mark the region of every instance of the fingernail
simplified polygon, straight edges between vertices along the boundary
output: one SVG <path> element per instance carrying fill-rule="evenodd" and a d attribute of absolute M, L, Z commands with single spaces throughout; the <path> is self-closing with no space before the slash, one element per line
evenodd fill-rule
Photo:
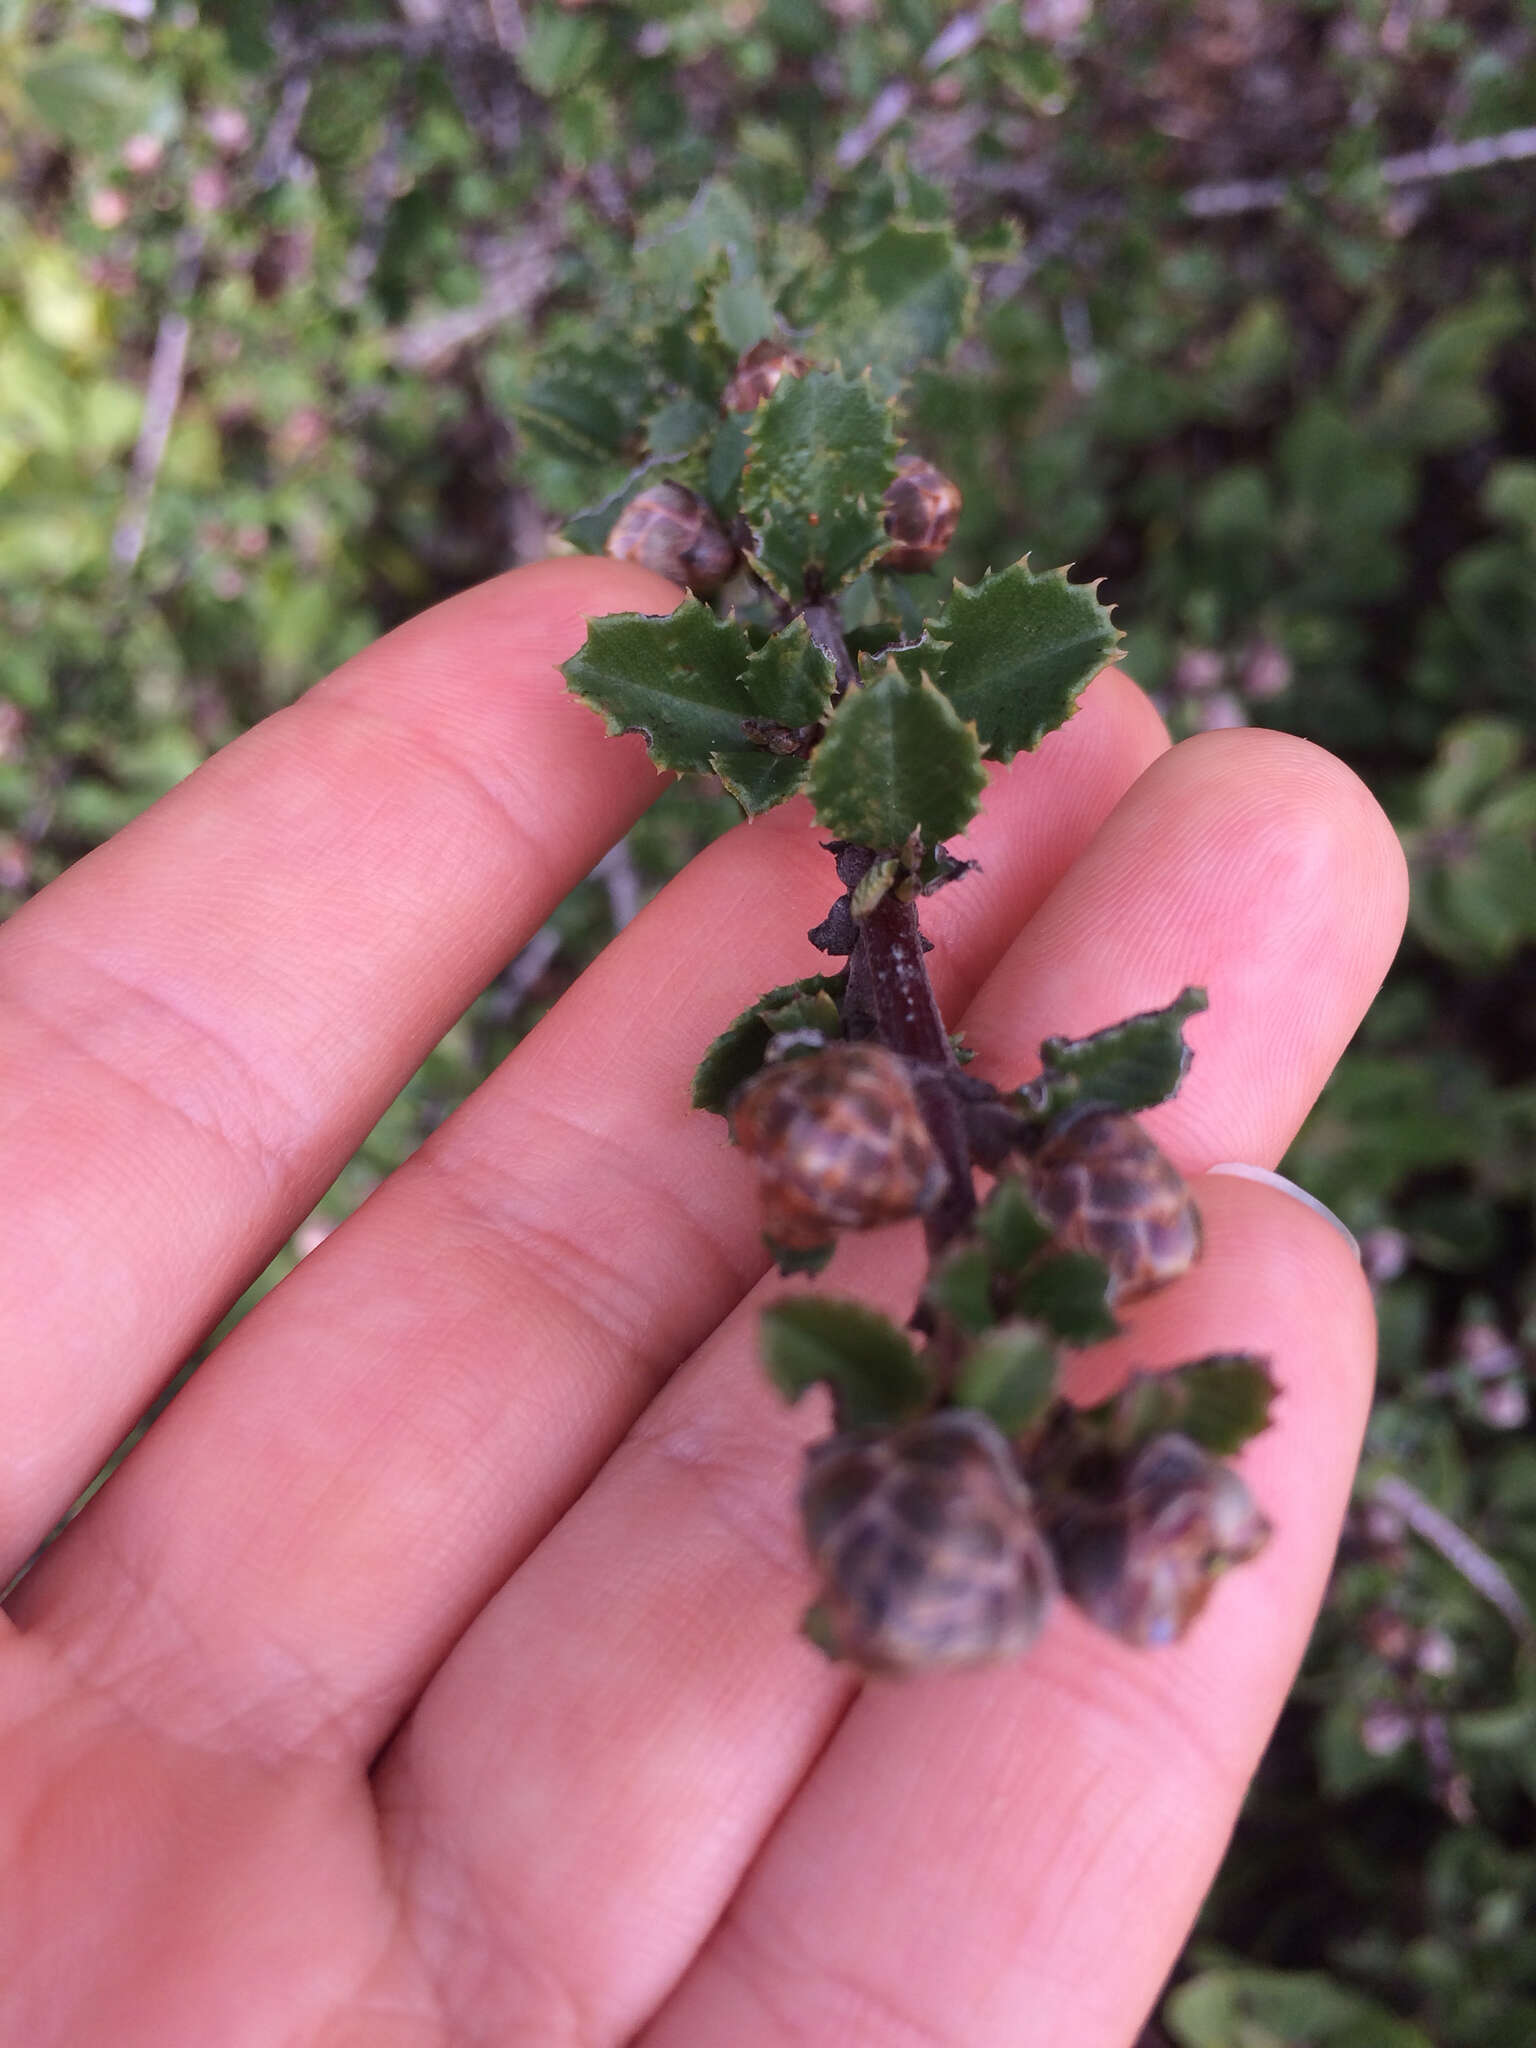
<path fill-rule="evenodd" d="M 1358 1262 L 1361 1258 L 1360 1246 L 1354 1235 L 1335 1213 L 1312 1194 L 1293 1181 L 1274 1171 L 1243 1162 L 1223 1162 L 1206 1168 L 1207 1173 L 1240 1178 L 1269 1186 L 1293 1198 L 1326 1220 L 1345 1238 Z"/>

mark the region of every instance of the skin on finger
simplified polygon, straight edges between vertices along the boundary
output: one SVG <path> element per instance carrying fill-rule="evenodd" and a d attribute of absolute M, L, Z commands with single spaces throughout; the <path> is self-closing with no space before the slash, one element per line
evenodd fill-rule
<path fill-rule="evenodd" d="M 468 1619 L 586 1483 L 663 1378 L 737 1303 L 766 1263 L 752 1190 L 718 1120 L 688 1110 L 689 1079 L 705 1042 L 765 987 L 828 964 L 802 938 L 837 891 L 830 864 L 802 804 L 747 825 L 710 848 L 648 906 L 478 1094 L 235 1331 L 21 1589 L 12 1608 L 101 1684 L 193 1739 L 370 1755 Z M 996 781 L 988 810 L 964 846 L 986 864 L 989 886 L 935 897 L 933 970 L 944 998 L 956 1009 L 1166 738 L 1154 713 L 1125 677 L 1105 675 L 1066 730 Z"/>
<path fill-rule="evenodd" d="M 675 1380 L 613 1463 L 459 1646 L 420 1708 L 384 1780 L 402 1859 L 424 1842 L 456 1844 L 453 1866 L 432 1859 L 420 1888 L 429 1928 L 479 1918 L 506 1938 L 505 1978 L 486 1992 L 493 2013 L 576 2010 L 589 2039 L 620 2038 L 642 2019 L 696 1935 L 721 1912 L 754 1844 L 815 1757 L 847 1696 L 848 1679 L 805 1654 L 790 1633 L 807 1594 L 790 1512 L 802 1419 L 781 1417 L 754 1364 L 756 1311 L 746 1311 Z M 1207 749 L 1180 750 L 1148 771 L 1004 960 L 1014 991 L 1054 976 L 1052 953 L 1029 958 L 1034 935 L 1083 929 L 1063 908 L 1084 872 L 1095 891 L 1101 840 L 1111 833 L 1135 853 L 1116 901 L 1098 901 L 1089 1018 L 1100 1025 L 1148 998 L 1115 982 L 1134 958 L 1150 900 L 1169 924 L 1222 987 L 1229 960 L 1203 921 L 1219 913 L 1228 954 L 1242 952 L 1254 920 L 1272 905 L 1272 863 L 1249 849 L 1241 779 Z M 1347 1038 L 1399 935 L 1390 891 L 1371 872 L 1395 863 L 1383 823 L 1355 834 L 1333 813 L 1313 816 L 1311 749 L 1291 757 L 1259 740 L 1272 779 L 1294 757 L 1301 767 L 1295 830 L 1330 833 L 1345 887 L 1383 906 L 1380 923 L 1351 976 L 1311 945 L 1305 923 L 1277 906 L 1298 939 L 1295 957 L 1274 960 L 1274 1002 L 1300 1000 L 1320 1022 L 1311 1070 L 1273 1064 L 1280 1105 L 1266 1121 L 1276 1134 L 1299 1121 Z M 908 1311 L 919 1252 L 914 1233 L 844 1242 L 825 1287 Z M 1213 913 L 1203 874 L 1183 866 L 1176 819 L 1210 810 L 1225 785 L 1232 802 L 1234 843 L 1219 855 L 1228 870 L 1247 875 L 1248 902 L 1224 895 Z M 966 1015 L 1002 1079 L 1017 1074 L 1049 1023 L 1016 996 L 1011 1008 L 995 1000 L 995 976 Z M 1231 1027 L 1216 997 L 1213 1039 L 1185 1086 L 1214 1098 L 1194 1127 L 1202 1135 L 1243 1128 L 1247 1105 L 1228 1094 L 1235 1063 L 1221 1057 L 1218 1030 Z M 1243 1307 L 1214 1248 L 1211 1262 L 1154 1307 L 1181 1311 L 1215 1273 L 1226 1310 Z M 1204 1348 L 1266 1344 L 1269 1331 L 1232 1312 Z M 579 1917 L 553 1905 L 569 1892 L 547 1884 L 552 1830 L 562 1880 L 584 1903 Z M 514 1769 L 491 1731 L 511 1720 L 521 1731 Z M 1171 1341 L 1147 1360 L 1168 1364 L 1203 1347 Z M 593 1768 L 603 1754 L 624 1759 L 621 1780 Z M 1352 1456 L 1349 1422 L 1339 1458 Z"/>
<path fill-rule="evenodd" d="M 6 1339 L 0 1370 L 0 1579 L 40 1539 L 172 1371 L 318 1197 L 432 1045 L 575 882 L 655 796 L 657 781 L 636 739 L 617 744 L 563 690 L 552 666 L 581 644 L 585 615 L 623 607 L 668 611 L 677 593 L 659 578 L 619 563 L 555 561 L 516 571 L 411 622 L 231 746 L 15 916 L 0 937 L 0 1184 L 27 1194 L 9 1206 L 0 1316 Z"/>
<path fill-rule="evenodd" d="M 1283 1391 L 1274 1428 L 1248 1449 L 1242 1468 L 1277 1530 L 1266 1551 L 1219 1586 L 1186 1640 L 1169 1650 L 1137 1651 L 1100 1632 L 1064 1603 L 1022 1664 L 969 1674 L 867 1685 L 798 1792 L 696 1963 L 642 2038 L 648 2048 L 728 2040 L 737 2048 L 885 2041 L 991 2048 L 1123 2048 L 1135 2036 L 1209 1885 L 1306 1643 L 1330 1566 L 1368 1406 L 1375 1329 L 1369 1290 L 1345 1243 L 1329 1225 L 1273 1188 L 1208 1178 L 1197 1189 L 1209 1236 L 1206 1259 L 1181 1285 L 1143 1306 L 1120 1358 L 1162 1364 L 1239 1344 L 1268 1353 Z"/>

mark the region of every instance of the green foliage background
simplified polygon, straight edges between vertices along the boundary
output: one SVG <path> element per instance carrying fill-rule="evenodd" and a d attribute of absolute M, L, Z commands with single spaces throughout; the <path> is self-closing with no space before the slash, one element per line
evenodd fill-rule
<path fill-rule="evenodd" d="M 850 355 L 877 326 L 893 361 L 944 333 L 974 290 L 975 334 L 914 388 L 913 435 L 966 492 L 952 570 L 968 581 L 1019 554 L 1100 577 L 1128 632 L 1128 663 L 1178 729 L 1275 724 L 1337 749 L 1367 778 L 1401 829 L 1415 873 L 1412 933 L 1386 990 L 1295 1149 L 1290 1168 L 1363 1235 L 1381 1306 L 1384 1374 L 1359 1494 L 1324 1621 L 1217 1888 L 1150 2039 L 1210 2048 L 1346 2044 L 1528 2048 L 1536 2032 L 1536 1691 L 1517 1601 L 1536 1599 L 1536 1451 L 1523 1424 L 1536 1321 L 1536 352 L 1531 348 L 1536 162 L 1417 179 L 1392 166 L 1405 153 L 1536 124 L 1536 7 L 1415 1 L 1061 0 L 957 10 L 917 0 L 766 0 L 569 8 L 495 0 L 278 10 L 257 1 L 86 6 L 0 0 L 0 914 L 12 908 L 233 736 L 401 617 L 543 548 L 552 526 L 702 431 L 682 365 L 661 376 L 622 316 L 635 295 L 708 291 L 717 328 L 743 347 L 764 329 L 763 285 L 745 253 L 768 222 L 808 319 L 843 320 Z M 578 972 L 630 906 L 736 815 L 730 800 L 693 787 L 670 794 L 437 1049 L 258 1290 L 269 1286 L 450 1110 Z M 1416 1502 L 1441 1511 L 1476 1548 L 1447 1559 Z M 982 261 L 973 287 L 946 254 L 945 214 Z M 848 254 L 817 288 L 818 231 L 832 221 Z"/>

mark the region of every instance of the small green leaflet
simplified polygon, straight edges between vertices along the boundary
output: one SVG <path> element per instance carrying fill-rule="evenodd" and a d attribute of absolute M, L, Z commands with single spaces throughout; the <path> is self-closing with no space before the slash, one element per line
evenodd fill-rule
<path fill-rule="evenodd" d="M 1231 1456 L 1270 1425 L 1270 1407 L 1278 1391 L 1265 1359 L 1249 1354 L 1214 1354 L 1160 1373 L 1136 1375 L 1113 1401 L 1091 1412 L 1095 1419 L 1107 1419 L 1116 1444 L 1128 1449 L 1170 1431 L 1179 1432 L 1216 1456 Z"/>
<path fill-rule="evenodd" d="M 877 395 L 869 379 L 819 371 L 784 380 L 751 418 L 747 466 L 742 483 L 742 509 L 759 542 L 759 567 L 785 597 L 800 599 L 810 573 L 830 592 L 854 575 L 886 544 L 881 499 L 895 472 L 896 439 L 889 401 Z"/>
<path fill-rule="evenodd" d="M 783 800 L 804 781 L 804 762 L 764 751 L 758 760 L 743 721 L 754 717 L 793 727 L 819 722 L 829 703 L 834 680 L 830 662 L 810 640 L 802 621 L 754 654 L 745 627 L 718 619 L 700 600 L 689 596 L 671 615 L 614 614 L 592 621 L 584 647 L 562 666 L 570 688 L 580 700 L 605 717 L 610 733 L 643 732 L 652 760 L 664 770 L 718 772 L 750 815 Z"/>
<path fill-rule="evenodd" d="M 1063 1341 L 1074 1346 L 1088 1346 L 1114 1336 L 1120 1328 L 1108 1306 L 1110 1275 L 1106 1264 L 1091 1254 L 1066 1250 L 1038 1258 L 1016 1282 L 1012 1300 L 1017 1311 L 1043 1322 Z"/>
<path fill-rule="evenodd" d="M 829 1040 L 842 1035 L 838 1007 L 847 987 L 847 970 L 833 976 L 812 975 L 770 991 L 742 1013 L 708 1046 L 694 1077 L 691 1106 L 725 1116 L 734 1091 L 761 1069 L 770 1040 L 780 1032 L 808 1028 L 820 1030 Z"/>
<path fill-rule="evenodd" d="M 941 611 L 928 621 L 928 636 L 943 647 L 933 678 L 963 717 L 973 722 L 986 757 L 1007 763 L 1019 751 L 1032 749 L 1070 717 L 1083 690 L 1108 662 L 1119 658 L 1121 635 L 1091 585 L 1068 583 L 1065 569 L 1035 576 L 1026 559 L 969 587 L 957 583 Z"/>
<path fill-rule="evenodd" d="M 975 735 L 936 688 L 925 680 L 911 681 L 893 666 L 840 699 L 812 760 L 808 785 L 819 823 L 836 837 L 877 849 L 900 849 L 916 830 L 929 845 L 962 832 L 978 809 L 986 780 Z"/>
<path fill-rule="evenodd" d="M 761 1325 L 763 1353 L 771 1379 L 788 1400 L 797 1400 L 812 1384 L 827 1383 L 832 1393 L 838 1430 L 889 1427 L 917 1416 L 927 1407 L 931 1394 L 927 1373 L 909 1340 L 887 1317 L 857 1301 L 798 1295 L 778 1302 L 764 1312 Z"/>
<path fill-rule="evenodd" d="M 952 1393 L 956 1404 L 982 1410 L 1006 1436 L 1013 1436 L 1040 1419 L 1056 1395 L 1060 1360 L 1048 1333 L 1035 1323 L 1019 1321 L 1001 1324 L 982 1337 L 967 1354 Z"/>
<path fill-rule="evenodd" d="M 1209 1007 L 1205 989 L 1188 986 L 1167 1008 L 1138 1014 L 1081 1040 L 1050 1038 L 1041 1047 L 1042 1075 L 1022 1092 L 1025 1107 L 1046 1118 L 1073 1104 L 1084 1103 L 1131 1113 L 1151 1108 L 1175 1095 L 1193 1056 L 1182 1035 L 1183 1022 Z"/>

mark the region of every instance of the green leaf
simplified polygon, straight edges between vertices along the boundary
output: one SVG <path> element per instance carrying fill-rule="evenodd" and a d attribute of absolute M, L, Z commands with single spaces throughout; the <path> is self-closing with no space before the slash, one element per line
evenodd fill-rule
<path fill-rule="evenodd" d="M 837 837 L 877 849 L 899 849 L 916 830 L 930 843 L 960 833 L 977 811 L 985 781 L 977 739 L 931 682 L 911 682 L 894 668 L 848 692 L 835 708 L 811 764 L 810 792 L 820 824 Z"/>
<path fill-rule="evenodd" d="M 760 283 L 754 278 L 740 280 L 728 279 L 716 285 L 709 301 L 716 330 L 725 346 L 739 356 L 773 333 L 776 325 L 774 309 Z"/>
<path fill-rule="evenodd" d="M 765 1233 L 764 1241 L 780 1274 L 786 1276 L 798 1274 L 813 1276 L 821 1272 L 830 1263 L 836 1248 L 833 1242 L 807 1247 L 792 1247 L 781 1244 Z"/>
<path fill-rule="evenodd" d="M 998 1268 L 1005 1273 L 1019 1273 L 1050 1242 L 1055 1232 L 1034 1207 L 1020 1179 L 1010 1176 L 1000 1179 L 978 1212 L 977 1227 Z"/>
<path fill-rule="evenodd" d="M 741 749 L 717 750 L 710 758 L 710 765 L 730 794 L 739 802 L 747 816 L 756 816 L 787 800 L 804 786 L 809 772 L 809 762 L 792 756 L 781 756 L 759 746 Z"/>
<path fill-rule="evenodd" d="M 718 423 L 718 416 L 714 408 L 690 394 L 685 393 L 667 400 L 651 418 L 646 429 L 646 445 L 651 455 L 658 458 L 682 455 L 713 433 Z"/>
<path fill-rule="evenodd" d="M 62 141 L 83 149 L 112 149 L 137 132 L 148 132 L 166 140 L 180 124 L 180 112 L 167 85 L 146 67 L 120 65 L 79 50 L 48 56 L 28 68 L 21 82 L 24 93 L 42 122 Z"/>
<path fill-rule="evenodd" d="M 738 508 L 740 481 L 749 450 L 748 416 L 732 413 L 720 422 L 712 442 L 706 468 L 706 492 L 710 502 L 724 522 L 729 522 Z"/>
<path fill-rule="evenodd" d="M 1153 1107 L 1176 1094 L 1192 1058 L 1182 1034 L 1183 1021 L 1209 1007 L 1205 990 L 1190 985 L 1165 1009 L 1141 1013 L 1081 1040 L 1050 1038 L 1041 1046 L 1042 1074 L 1025 1092 L 1028 1106 L 1048 1117 L 1073 1104 L 1084 1103 L 1131 1113 Z"/>
<path fill-rule="evenodd" d="M 652 761 L 664 769 L 718 773 L 750 815 L 783 800 L 805 781 L 805 762 L 756 747 L 747 719 L 797 727 L 817 722 L 826 710 L 834 683 L 831 666 L 800 623 L 754 654 L 745 628 L 719 619 L 694 597 L 669 615 L 614 614 L 592 621 L 584 647 L 562 666 L 569 686 L 581 701 L 604 716 L 610 733 L 643 732 Z"/>
<path fill-rule="evenodd" d="M 809 574 L 831 591 L 856 573 L 886 545 L 881 498 L 895 474 L 896 442 L 890 404 L 876 394 L 868 378 L 853 379 L 834 372 L 811 372 L 802 377 L 786 378 L 750 419 L 748 463 L 743 482 L 743 510 L 759 542 L 760 563 L 765 574 L 787 597 L 801 597 Z"/>
<path fill-rule="evenodd" d="M 751 655 L 747 664 L 748 690 L 760 715 L 791 728 L 815 724 L 827 716 L 837 681 L 832 660 L 814 640 L 803 618 L 796 618 Z"/>
<path fill-rule="evenodd" d="M 925 1289 L 926 1298 L 971 1334 L 978 1334 L 990 1328 L 997 1319 L 991 1300 L 992 1266 L 987 1247 L 977 1244 L 966 1244 L 947 1252 L 931 1270 Z"/>
<path fill-rule="evenodd" d="M 1353 2048 L 1431 2048 L 1430 2037 L 1371 1998 L 1320 1973 L 1281 1971 L 1239 1967 L 1208 1970 L 1186 1981 L 1168 1997 L 1161 2016 L 1180 2048 Z"/>
<path fill-rule="evenodd" d="M 604 35 L 602 25 L 594 19 L 547 8 L 534 10 L 517 59 L 519 71 L 534 92 L 549 100 L 573 88 L 592 67 L 603 49 Z"/>
<path fill-rule="evenodd" d="M 1049 1334 L 1036 1323 L 1019 1321 L 999 1325 L 980 1338 L 967 1355 L 952 1393 L 956 1404 L 982 1410 L 1006 1436 L 1014 1436 L 1038 1420 L 1056 1396 L 1059 1373 L 1059 1356 Z"/>
<path fill-rule="evenodd" d="M 1164 1372 L 1137 1375 L 1107 1408 L 1113 1410 L 1112 1432 L 1122 1445 L 1138 1444 L 1169 1431 L 1177 1431 L 1218 1456 L 1231 1456 L 1270 1425 L 1270 1408 L 1278 1390 L 1265 1360 L 1251 1354 L 1214 1354 Z"/>
<path fill-rule="evenodd" d="M 927 1407 L 931 1392 L 926 1371 L 908 1338 L 885 1316 L 857 1301 L 795 1295 L 766 1309 L 761 1322 L 763 1354 L 771 1379 L 788 1400 L 796 1400 L 812 1385 L 825 1382 L 831 1390 L 838 1430 L 888 1427 L 915 1417 Z"/>
<path fill-rule="evenodd" d="M 695 1074 L 691 1106 L 726 1116 L 731 1095 L 762 1068 L 770 1040 L 780 1031 L 808 1028 L 820 1029 L 828 1039 L 842 1035 L 838 1006 L 847 987 L 847 970 L 833 976 L 813 975 L 769 991 L 740 1015 L 709 1045 Z"/>
<path fill-rule="evenodd" d="M 1045 1323 L 1060 1340 L 1078 1347 L 1112 1338 L 1120 1328 L 1108 1306 L 1110 1275 L 1106 1264 L 1091 1254 L 1068 1250 L 1039 1259 L 1019 1279 L 1012 1293 L 1016 1311 Z"/>
<path fill-rule="evenodd" d="M 893 221 L 836 261 L 812 299 L 813 317 L 822 324 L 822 345 L 845 360 L 877 364 L 899 374 L 921 364 L 940 364 L 968 326 L 976 292 L 970 270 L 948 227 L 905 225 Z"/>
<path fill-rule="evenodd" d="M 1092 585 L 1068 583 L 1064 569 L 1036 576 L 1024 560 L 969 587 L 957 584 L 941 611 L 929 621 L 929 636 L 943 647 L 933 678 L 965 719 L 973 721 L 986 756 L 1006 763 L 1020 750 L 1031 750 L 1071 715 L 1081 692 L 1106 663 L 1118 658 L 1120 635 Z"/>

